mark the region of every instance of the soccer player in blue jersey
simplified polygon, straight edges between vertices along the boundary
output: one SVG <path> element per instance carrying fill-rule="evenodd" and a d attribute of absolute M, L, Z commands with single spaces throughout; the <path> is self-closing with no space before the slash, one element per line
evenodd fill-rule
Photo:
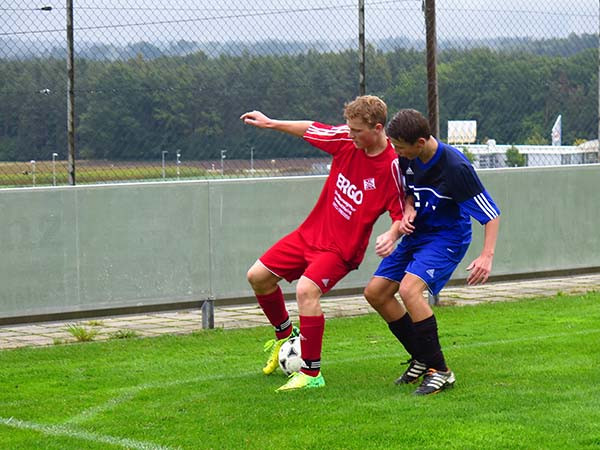
<path fill-rule="evenodd" d="M 435 295 L 443 288 L 464 256 L 471 241 L 471 216 L 484 225 L 484 242 L 482 252 L 467 268 L 470 272 L 466 282 L 470 285 L 484 283 L 490 274 L 498 232 L 500 211 L 482 184 L 471 164 L 459 150 L 441 142 L 432 136 L 427 119 L 417 111 L 403 108 L 394 116 L 387 126 L 387 133 L 398 155 L 406 194 L 405 214 L 398 228 L 405 235 L 392 254 L 384 258 L 364 291 L 367 300 L 388 324 L 389 328 L 411 356 L 408 369 L 396 380 L 396 384 L 411 384 L 423 379 L 415 394 L 420 395 L 435 394 L 455 384 L 455 375 L 446 364 L 439 341 L 436 319 L 431 308 L 423 295 L 425 288 Z M 397 302 L 395 295 L 398 291 L 402 302 Z"/>

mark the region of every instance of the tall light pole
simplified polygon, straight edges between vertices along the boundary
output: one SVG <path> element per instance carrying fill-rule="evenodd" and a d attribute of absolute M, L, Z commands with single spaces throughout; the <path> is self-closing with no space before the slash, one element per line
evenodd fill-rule
<path fill-rule="evenodd" d="M 56 158 L 58 155 L 59 154 L 55 152 L 53 153 L 52 154 L 52 163 L 53 181 L 53 186 L 56 186 Z"/>
<path fill-rule="evenodd" d="M 224 174 L 224 160 L 226 159 L 226 155 L 227 150 L 223 149 L 221 151 L 221 176 L 225 175 Z"/>
<path fill-rule="evenodd" d="M 181 162 L 180 157 L 181 159 L 181 154 L 180 150 L 177 150 L 176 157 L 177 176 L 178 181 L 180 177 L 180 166 Z"/>
<path fill-rule="evenodd" d="M 74 106 L 75 102 L 74 85 L 74 52 L 73 13 L 73 0 L 66 0 L 66 16 L 67 50 L 67 144 L 68 166 L 68 181 L 69 185 L 75 185 L 75 115 Z M 52 6 L 46 5 L 39 8 L 42 11 L 52 11 Z M 44 90 L 44 93 L 49 93 L 49 90 Z"/>
<path fill-rule="evenodd" d="M 55 151 L 52 155 L 52 160 L 53 182 L 53 186 L 56 186 L 56 177 L 55 162 L 58 155 Z M 33 184 L 35 187 L 35 160 L 30 161 L 32 165 L 33 179 Z M 52 6 L 46 5 L 39 8 L 42 11 L 52 11 Z M 47 95 L 51 93 L 50 89 L 41 89 L 40 93 L 46 94 Z"/>
<path fill-rule="evenodd" d="M 160 153 L 162 153 L 162 176 L 163 180 L 164 180 L 166 176 L 165 165 L 165 155 L 169 152 L 164 150 Z"/>

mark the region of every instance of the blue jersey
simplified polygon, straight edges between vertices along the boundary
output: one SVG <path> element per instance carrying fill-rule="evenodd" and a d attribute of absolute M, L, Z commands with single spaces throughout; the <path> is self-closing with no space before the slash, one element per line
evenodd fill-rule
<path fill-rule="evenodd" d="M 471 216 L 481 223 L 482 225 L 499 216 L 499 209 L 485 189 L 471 164 L 458 149 L 438 141 L 438 147 L 430 162 L 424 163 L 417 158 L 411 160 L 401 157 L 399 159 L 406 195 L 413 195 L 417 214 L 414 222 L 415 230 L 410 236 L 417 239 L 424 234 L 433 234 L 455 242 L 469 243 L 471 239 Z"/>

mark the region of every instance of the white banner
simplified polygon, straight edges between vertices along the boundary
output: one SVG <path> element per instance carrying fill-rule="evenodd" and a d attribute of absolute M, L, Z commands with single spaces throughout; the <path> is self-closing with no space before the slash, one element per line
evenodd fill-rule
<path fill-rule="evenodd" d="M 558 115 L 558 116 L 553 126 L 552 131 L 551 138 L 552 136 L 552 145 L 555 146 L 561 146 L 562 127 L 561 120 L 562 115 Z"/>
<path fill-rule="evenodd" d="M 474 120 L 448 120 L 448 129 L 447 144 L 461 144 L 474 143 L 476 142 L 477 128 L 477 122 Z"/>

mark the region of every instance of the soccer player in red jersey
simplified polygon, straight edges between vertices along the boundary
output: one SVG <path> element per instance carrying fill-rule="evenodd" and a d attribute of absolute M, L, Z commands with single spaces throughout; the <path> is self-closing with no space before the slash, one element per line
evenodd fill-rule
<path fill-rule="evenodd" d="M 376 238 L 376 253 L 382 257 L 389 255 L 400 236 L 399 228 L 403 215 L 403 197 L 397 156 L 385 133 L 387 106 L 376 96 L 362 96 L 344 106 L 345 125 L 333 126 L 311 121 L 289 121 L 271 119 L 259 111 L 247 112 L 240 117 L 245 123 L 260 128 L 273 129 L 299 137 L 318 148 L 330 154 L 333 158 L 329 175 L 313 210 L 299 227 L 273 245 L 248 271 L 248 280 L 264 313 L 275 329 L 276 337 L 265 344 L 265 351 L 272 352 L 262 372 L 269 375 L 278 367 L 278 353 L 282 344 L 292 336 L 300 334 L 303 364 L 300 372 L 293 374 L 278 391 L 319 387 L 326 385 L 321 372 L 321 352 L 325 321 L 319 299 L 348 273 L 357 268 L 363 259 L 374 224 L 380 215 L 388 211 L 392 220 L 391 228 Z M 278 284 L 282 278 L 290 282 L 297 280 L 296 294 L 301 329 L 292 326 L 281 289 Z"/>

